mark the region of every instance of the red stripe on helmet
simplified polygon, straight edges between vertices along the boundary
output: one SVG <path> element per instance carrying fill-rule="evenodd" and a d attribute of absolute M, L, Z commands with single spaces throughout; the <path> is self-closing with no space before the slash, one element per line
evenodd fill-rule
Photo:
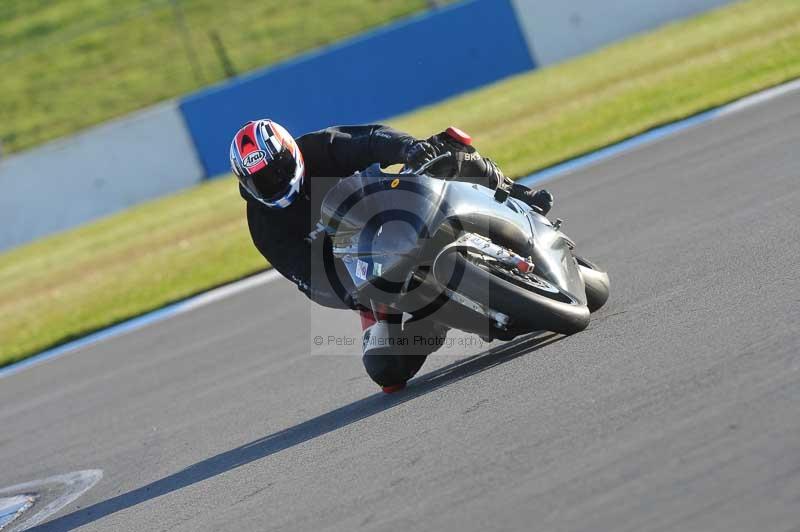
<path fill-rule="evenodd" d="M 243 137 L 243 141 L 247 141 L 247 144 L 243 146 L 245 153 L 258 150 L 260 149 L 258 143 L 256 130 L 258 126 L 256 122 L 252 122 L 247 129 L 247 134 Z"/>
<path fill-rule="evenodd" d="M 256 133 L 257 123 L 251 121 L 241 128 L 236 136 L 235 142 L 237 150 L 242 161 L 243 170 L 247 176 L 264 169 L 268 164 L 267 153 L 264 153 L 263 159 L 255 164 L 247 166 L 247 158 L 249 154 L 260 151 L 256 137 Z"/>
<path fill-rule="evenodd" d="M 247 122 L 238 132 L 236 136 L 236 147 L 240 156 L 242 156 L 250 151 L 248 147 L 250 143 L 245 144 L 245 137 L 249 137 L 249 138 L 255 148 L 255 142 L 253 122 Z"/>

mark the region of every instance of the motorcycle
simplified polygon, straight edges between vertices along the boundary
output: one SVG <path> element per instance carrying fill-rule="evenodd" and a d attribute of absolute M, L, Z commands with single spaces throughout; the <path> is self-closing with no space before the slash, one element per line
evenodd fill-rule
<path fill-rule="evenodd" d="M 575 243 L 561 231 L 561 219 L 554 223 L 522 201 L 512 198 L 503 187 L 493 191 L 479 185 L 432 177 L 429 170 L 453 155 L 446 152 L 416 170 L 405 169 L 399 173 L 386 173 L 377 164 L 340 181 L 323 197 L 319 230 L 328 234 L 332 247 L 325 270 L 329 282 L 367 308 L 411 315 L 413 319 L 429 318 L 456 329 L 477 334 L 487 339 L 508 339 L 542 329 L 570 335 L 588 327 L 591 313 L 604 306 L 609 296 L 609 275 L 588 260 L 574 254 Z"/>

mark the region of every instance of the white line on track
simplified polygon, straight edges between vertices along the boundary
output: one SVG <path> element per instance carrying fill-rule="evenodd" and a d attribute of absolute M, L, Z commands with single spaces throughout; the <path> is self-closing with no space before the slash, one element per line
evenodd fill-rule
<path fill-rule="evenodd" d="M 745 109 L 759 105 L 778 97 L 800 90 L 800 78 L 777 86 L 745 97 L 719 108 L 716 117 L 724 116 L 741 111 Z"/>
<path fill-rule="evenodd" d="M 45 505 L 42 509 L 38 509 L 34 503 L 30 516 L 23 514 L 21 521 L 11 528 L 9 532 L 19 531 L 33 527 L 41 523 L 49 517 L 77 499 L 96 484 L 103 476 L 102 470 L 84 470 L 15 485 L 10 487 L 0 488 L 0 496 L 21 494 L 55 490 L 62 491 L 56 498 Z"/>
<path fill-rule="evenodd" d="M 282 277 L 276 270 L 269 270 L 258 274 L 230 284 L 222 286 L 184 301 L 180 309 L 174 313 L 177 314 L 184 313 L 210 304 L 217 301 L 225 299 L 259 286 L 265 285 Z"/>

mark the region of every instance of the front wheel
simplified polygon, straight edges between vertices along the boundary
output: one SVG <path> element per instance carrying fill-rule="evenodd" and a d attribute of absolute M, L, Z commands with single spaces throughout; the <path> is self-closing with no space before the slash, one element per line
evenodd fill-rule
<path fill-rule="evenodd" d="M 434 265 L 434 275 L 438 281 L 447 287 L 510 317 L 512 327 L 516 330 L 524 331 L 547 330 L 569 335 L 583 330 L 588 326 L 590 315 L 589 308 L 545 280 L 534 275 L 519 275 L 492 261 L 476 255 L 453 252 L 437 258 Z M 451 286 L 453 279 L 461 277 L 456 286 Z M 453 275 L 453 272 L 464 272 L 460 275 Z"/>
<path fill-rule="evenodd" d="M 591 312 L 595 312 L 605 305 L 609 297 L 609 291 L 610 283 L 608 274 L 596 265 L 582 257 L 574 256 L 579 266 L 579 271 L 584 281 L 588 307 Z"/>

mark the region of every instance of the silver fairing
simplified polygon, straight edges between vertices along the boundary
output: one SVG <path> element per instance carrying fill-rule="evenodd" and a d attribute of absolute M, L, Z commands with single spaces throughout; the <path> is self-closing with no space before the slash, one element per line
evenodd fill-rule
<path fill-rule="evenodd" d="M 547 218 L 529 210 L 528 216 L 532 228 L 534 239 L 533 253 L 532 257 L 538 274 L 546 278 L 582 304 L 587 302 L 584 283 L 581 277 L 577 263 L 571 251 L 570 242 L 560 231 L 556 230 Z"/>
<path fill-rule="evenodd" d="M 432 247 L 440 248 L 467 232 L 480 234 L 524 257 L 532 258 L 537 273 L 581 303 L 587 302 L 584 287 L 567 239 L 544 217 L 532 212 L 528 206 L 514 199 L 495 201 L 494 192 L 479 185 L 422 176 L 383 173 L 376 165 L 342 180 L 328 192 L 322 204 L 321 217 L 333 242 L 333 254 L 344 263 L 358 291 L 377 281 L 400 284 L 418 267 L 432 257 L 425 253 Z"/>

